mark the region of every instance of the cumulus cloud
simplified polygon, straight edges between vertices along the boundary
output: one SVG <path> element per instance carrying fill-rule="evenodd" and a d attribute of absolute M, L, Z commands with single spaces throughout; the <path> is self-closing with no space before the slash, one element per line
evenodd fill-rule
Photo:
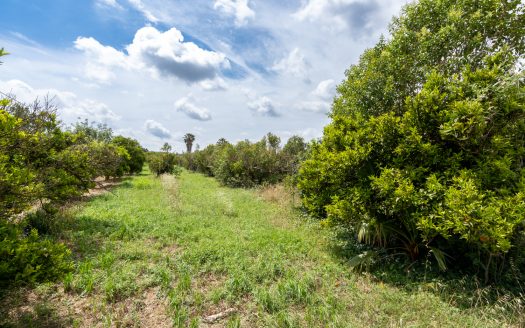
<path fill-rule="evenodd" d="M 10 80 L 6 82 L 0 81 L 0 90 L 5 93 L 16 95 L 16 99 L 23 102 L 28 103 L 33 102 L 36 98 L 41 100 L 47 97 L 52 100 L 54 104 L 58 107 L 60 118 L 68 123 L 72 123 L 80 119 L 88 119 L 92 121 L 107 123 L 113 121 L 117 121 L 122 118 L 111 110 L 106 104 L 90 99 L 80 99 L 75 93 L 51 89 L 36 89 L 24 82 L 19 80 Z"/>
<path fill-rule="evenodd" d="M 309 82 L 308 71 L 311 65 L 308 62 L 305 57 L 298 48 L 293 49 L 288 56 L 275 63 L 272 68 L 274 70 L 285 74 L 304 79 L 305 81 Z"/>
<path fill-rule="evenodd" d="M 203 121 L 207 121 L 212 119 L 212 118 L 207 108 L 199 107 L 193 103 L 193 98 L 190 94 L 189 96 L 182 98 L 175 103 L 175 107 L 177 111 L 185 113 L 189 117 L 196 120 Z"/>
<path fill-rule="evenodd" d="M 155 68 L 160 73 L 167 76 L 176 76 L 186 81 L 195 82 L 215 78 L 221 68 L 229 68 L 229 63 L 224 54 L 202 49 L 193 42 L 185 42 L 182 33 L 175 28 L 162 33 L 153 27 L 144 27 L 137 31 L 132 44 L 127 47 L 128 52 L 130 57 L 136 60 L 141 64 L 146 66 Z"/>
<path fill-rule="evenodd" d="M 280 114 L 276 111 L 275 106 L 270 98 L 263 96 L 253 101 L 248 103 L 248 107 L 253 111 L 258 114 L 265 116 L 276 117 L 280 116 Z"/>
<path fill-rule="evenodd" d="M 322 81 L 321 81 L 316 88 L 312 93 L 315 96 L 325 100 L 329 100 L 330 99 L 334 96 L 336 87 L 335 82 L 334 80 L 330 79 Z"/>
<path fill-rule="evenodd" d="M 240 26 L 246 24 L 247 20 L 254 17 L 255 13 L 248 5 L 248 0 L 214 0 L 214 9 L 219 10 L 227 14 L 235 17 L 235 25 Z"/>
<path fill-rule="evenodd" d="M 152 135 L 161 139 L 167 139 L 171 138 L 171 132 L 167 129 L 160 123 L 154 120 L 147 120 L 145 123 L 145 127 L 147 132 Z"/>
<path fill-rule="evenodd" d="M 116 114 L 105 104 L 89 99 L 79 100 L 77 96 L 73 94 L 68 94 L 66 95 L 58 95 L 57 98 L 59 102 L 59 107 L 63 107 L 61 111 L 65 117 L 69 117 L 71 119 L 88 119 L 92 121 L 101 122 L 106 123 L 110 121 L 117 121 L 122 118 Z"/>
<path fill-rule="evenodd" d="M 127 54 L 117 50 L 112 47 L 103 45 L 93 38 L 79 37 L 75 42 L 75 47 L 87 54 L 88 62 L 86 73 L 88 77 L 106 83 L 115 77 L 111 69 L 120 68 L 129 70 L 136 69 L 143 69 L 157 75 L 176 77 L 189 83 L 193 83 L 217 79 L 221 69 L 230 67 L 229 62 L 223 54 L 201 48 L 192 42 L 184 42 L 184 38 L 181 32 L 175 28 L 162 32 L 153 27 L 143 27 L 136 32 L 133 42 L 126 47 Z"/>
<path fill-rule="evenodd" d="M 118 67 L 128 69 L 131 67 L 127 56 L 123 53 L 109 46 L 105 46 L 99 43 L 96 39 L 89 37 L 90 38 L 79 37 L 74 43 L 76 49 L 83 51 L 88 59 L 85 70 L 86 77 L 101 83 L 107 83 L 114 79 L 115 75 L 112 71 L 113 68 Z"/>

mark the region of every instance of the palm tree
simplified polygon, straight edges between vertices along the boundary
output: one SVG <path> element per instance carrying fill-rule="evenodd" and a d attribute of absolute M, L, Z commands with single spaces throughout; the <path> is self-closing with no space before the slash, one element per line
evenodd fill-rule
<path fill-rule="evenodd" d="M 161 149 L 161 151 L 168 153 L 172 150 L 172 146 L 168 143 L 166 142 Z"/>
<path fill-rule="evenodd" d="M 184 137 L 184 139 L 183 139 L 185 143 L 187 148 L 187 152 L 190 153 L 191 153 L 194 140 L 195 140 L 195 136 L 193 134 L 189 133 L 187 133 Z"/>

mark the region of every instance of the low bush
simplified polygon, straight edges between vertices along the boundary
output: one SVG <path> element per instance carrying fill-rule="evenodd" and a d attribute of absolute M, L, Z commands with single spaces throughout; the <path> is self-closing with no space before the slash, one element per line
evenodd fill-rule
<path fill-rule="evenodd" d="M 169 174 L 178 175 L 180 172 L 180 168 L 175 165 L 175 155 L 167 152 L 158 153 L 152 152 L 147 153 L 147 160 L 150 171 L 159 176 L 163 174 Z"/>
<path fill-rule="evenodd" d="M 27 234 L 23 233 L 19 226 L 0 220 L 0 287 L 4 288 L 9 285 L 15 283 L 30 283 L 52 281 L 58 279 L 68 272 L 72 271 L 73 267 L 73 263 L 71 259 L 71 253 L 65 245 L 39 237 L 37 230 L 32 228 Z"/>

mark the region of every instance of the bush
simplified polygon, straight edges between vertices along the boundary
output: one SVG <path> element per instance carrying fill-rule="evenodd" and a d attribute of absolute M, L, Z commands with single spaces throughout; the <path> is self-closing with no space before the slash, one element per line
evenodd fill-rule
<path fill-rule="evenodd" d="M 129 157 L 125 157 L 121 165 L 121 170 L 126 173 L 132 174 L 136 174 L 141 172 L 143 168 L 144 164 L 146 160 L 145 153 L 139 142 L 133 139 L 121 136 L 117 136 L 112 139 L 111 143 L 120 147 L 124 148 L 128 153 Z"/>
<path fill-rule="evenodd" d="M 147 160 L 150 171 L 156 174 L 157 177 L 163 174 L 170 174 L 177 175 L 180 173 L 180 169 L 175 165 L 175 155 L 170 153 L 165 152 L 163 153 L 159 153 L 149 152 L 147 156 Z"/>
<path fill-rule="evenodd" d="M 22 212 L 39 200 L 48 200 L 56 202 L 60 202 L 80 194 L 89 188 L 92 183 L 92 169 L 86 164 L 87 154 L 74 150 L 76 139 L 71 133 L 61 131 L 52 105 L 47 102 L 42 103 L 36 102 L 31 105 L 24 105 L 12 100 L 7 100 L 0 107 L 0 127 L 3 132 L 0 137 L 0 217 L 5 218 Z"/>
<path fill-rule="evenodd" d="M 393 22 L 390 41 L 382 40 L 373 48 L 364 52 L 358 64 L 346 71 L 347 79 L 339 87 L 331 114 L 332 121 L 326 128 L 321 142 L 313 144 L 311 153 L 300 169 L 299 186 L 305 207 L 313 214 L 330 222 L 350 227 L 360 241 L 382 246 L 401 248 L 414 260 L 431 252 L 442 265 L 445 257 L 455 265 L 484 271 L 486 281 L 508 266 L 504 255 L 516 246 L 516 237 L 524 227 L 525 209 L 525 101 L 524 74 L 518 63 L 524 52 L 524 7 L 519 1 L 450 1 L 423 0 L 405 7 L 403 15 Z"/>
<path fill-rule="evenodd" d="M 0 259 L 0 287 L 5 287 L 10 284 L 15 283 L 30 283 L 52 281 L 61 277 L 66 273 L 72 271 L 73 267 L 73 263 L 70 256 L 71 254 L 65 245 L 48 240 L 40 238 L 36 230 L 32 229 L 27 236 L 23 235 L 17 226 L 6 222 L 2 220 L 0 223 Z"/>

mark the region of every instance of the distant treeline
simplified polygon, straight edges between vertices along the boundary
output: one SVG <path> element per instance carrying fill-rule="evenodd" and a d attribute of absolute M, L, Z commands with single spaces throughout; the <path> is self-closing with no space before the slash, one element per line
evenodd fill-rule
<path fill-rule="evenodd" d="M 280 138 L 272 133 L 269 133 L 257 142 L 251 142 L 247 140 L 232 144 L 223 138 L 219 139 L 216 144 L 212 144 L 201 150 L 192 153 L 178 154 L 175 159 L 177 164 L 190 170 L 202 173 L 214 177 L 225 185 L 235 187 L 251 187 L 266 183 L 276 183 L 282 181 L 285 177 L 293 175 L 297 172 L 300 163 L 307 153 L 307 145 L 302 137 L 292 136 L 282 148 Z"/>

